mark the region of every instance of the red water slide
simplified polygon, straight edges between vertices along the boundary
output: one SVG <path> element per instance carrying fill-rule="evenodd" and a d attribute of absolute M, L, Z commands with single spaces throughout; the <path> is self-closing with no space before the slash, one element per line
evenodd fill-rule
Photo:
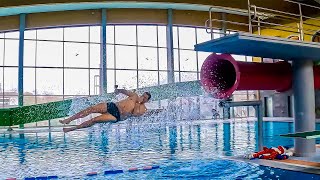
<path fill-rule="evenodd" d="M 224 54 L 218 55 L 214 53 L 207 57 L 202 66 L 200 74 L 200 78 L 201 84 L 206 92 L 210 93 L 214 97 L 218 99 L 225 99 L 231 96 L 235 90 L 275 90 L 279 92 L 284 92 L 292 88 L 292 68 L 290 63 L 284 61 L 275 63 L 265 63 L 243 62 L 235 61 L 233 57 L 228 54 Z M 314 66 L 314 81 L 315 89 L 320 89 L 320 66 Z"/>

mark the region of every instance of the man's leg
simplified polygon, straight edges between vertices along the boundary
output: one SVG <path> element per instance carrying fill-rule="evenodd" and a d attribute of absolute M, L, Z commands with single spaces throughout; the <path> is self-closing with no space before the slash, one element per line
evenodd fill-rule
<path fill-rule="evenodd" d="M 67 128 L 63 128 L 63 130 L 65 133 L 71 131 L 78 129 L 85 128 L 89 127 L 95 124 L 96 123 L 112 122 L 116 122 L 118 120 L 115 117 L 108 113 L 104 114 L 103 114 L 94 118 L 74 127 Z"/>
<path fill-rule="evenodd" d="M 100 103 L 96 105 L 88 108 L 84 110 L 80 111 L 80 112 L 64 120 L 60 120 L 59 122 L 63 124 L 68 124 L 72 121 L 76 119 L 82 118 L 87 116 L 92 113 L 106 113 L 107 109 L 107 107 L 106 103 Z"/>

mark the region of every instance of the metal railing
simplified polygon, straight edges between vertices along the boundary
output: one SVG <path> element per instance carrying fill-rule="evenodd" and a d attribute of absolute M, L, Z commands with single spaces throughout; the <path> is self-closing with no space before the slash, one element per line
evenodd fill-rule
<path fill-rule="evenodd" d="M 232 24 L 242 26 L 247 26 L 248 28 L 249 24 L 247 23 L 232 21 L 228 21 L 224 19 L 221 19 L 213 18 L 212 14 L 216 8 L 217 7 L 210 7 L 209 10 L 209 19 L 206 20 L 205 23 L 206 32 L 209 34 L 211 34 L 211 39 L 214 39 L 214 34 L 218 34 L 225 35 L 228 33 L 224 32 L 216 32 L 216 30 L 220 30 L 224 28 L 217 28 L 213 27 L 213 22 L 218 22 L 228 24 Z M 227 14 L 232 14 L 242 16 L 246 16 L 246 13 L 240 13 L 236 10 L 232 11 L 228 11 L 230 12 Z M 221 12 L 224 13 L 226 12 Z"/>
<path fill-rule="evenodd" d="M 299 34 L 299 38 L 301 41 L 305 40 L 305 35 L 314 36 L 320 27 L 320 26 L 315 23 L 305 22 L 308 20 L 312 20 L 320 23 L 320 18 L 313 17 L 304 15 L 303 11 L 303 7 L 307 7 L 310 11 L 310 9 L 319 11 L 320 7 L 310 5 L 298 2 L 287 0 L 282 0 L 284 1 L 296 6 L 297 6 L 298 10 L 298 14 L 261 7 L 255 5 L 251 5 L 249 0 L 248 1 L 248 10 L 249 28 L 249 32 L 253 33 L 254 26 L 258 26 L 258 34 L 261 34 L 261 28 L 265 28 L 272 29 Z M 270 18 L 264 18 L 266 17 L 260 14 L 271 14 Z M 296 22 L 297 26 L 289 25 L 287 24 L 291 24 Z M 282 21 L 286 23 L 277 23 L 278 21 Z M 276 21 L 277 22 L 267 22 L 270 20 Z"/>
<path fill-rule="evenodd" d="M 214 27 L 213 24 L 214 22 L 237 25 L 247 27 L 248 31 L 241 31 L 243 32 L 256 33 L 261 35 L 261 29 L 270 29 L 280 31 L 287 32 L 299 35 L 299 40 L 305 40 L 305 36 L 316 36 L 320 29 L 320 18 L 311 16 L 305 13 L 311 11 L 320 11 L 320 7 L 293 1 L 289 0 L 282 0 L 287 2 L 290 7 L 297 7 L 297 13 L 290 12 L 286 12 L 274 9 L 267 8 L 258 6 L 253 4 L 248 0 L 248 8 L 246 14 L 239 13 L 240 10 L 228 11 L 228 13 L 239 16 L 245 17 L 249 20 L 246 22 L 239 22 L 231 20 L 213 18 L 213 13 L 221 13 L 215 11 L 216 7 L 211 7 L 209 10 L 209 19 L 205 20 L 205 25 L 207 33 L 211 34 L 211 39 L 213 39 L 213 34 L 218 32 L 215 30 L 220 30 L 224 27 Z M 242 32 L 238 29 L 232 29 L 232 31 Z M 308 20 L 312 20 L 314 22 L 308 22 Z M 307 11 L 303 11 L 303 9 L 307 9 Z M 295 23 L 297 25 L 291 25 Z"/>

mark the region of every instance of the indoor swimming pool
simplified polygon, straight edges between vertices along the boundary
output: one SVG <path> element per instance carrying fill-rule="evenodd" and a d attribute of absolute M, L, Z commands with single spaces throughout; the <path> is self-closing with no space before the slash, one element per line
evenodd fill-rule
<path fill-rule="evenodd" d="M 90 128 L 65 134 L 61 132 L 17 133 L 0 135 L 0 179 L 13 178 L 22 179 L 33 177 L 57 177 L 61 179 L 178 179 L 182 178 L 187 179 L 287 179 L 297 178 L 320 179 L 319 175 L 308 174 L 271 168 L 227 159 L 231 156 L 241 156 L 256 150 L 256 143 L 255 122 L 246 120 L 227 121 L 224 124 L 222 120 L 166 121 L 162 119 L 155 119 L 141 120 L 129 120 L 116 124 L 99 124 Z M 265 147 L 282 145 L 293 146 L 293 139 L 280 137 L 277 135 L 293 132 L 293 123 L 283 122 L 264 122 Z M 115 174 L 103 174 L 109 170 L 123 170 L 123 172 Z M 148 170 L 141 170 L 147 166 L 159 166 L 159 168 Z M 91 172 L 97 172 L 96 176 L 86 176 Z M 140 170 L 130 172 L 128 170 L 135 167 Z M 320 129 L 319 123 L 316 129 Z"/>

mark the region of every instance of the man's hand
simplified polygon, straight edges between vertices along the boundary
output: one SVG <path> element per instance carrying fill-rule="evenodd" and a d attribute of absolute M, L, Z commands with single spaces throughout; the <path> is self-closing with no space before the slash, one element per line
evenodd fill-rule
<path fill-rule="evenodd" d="M 118 88 L 118 85 L 115 85 L 114 88 L 115 88 L 114 92 L 117 96 L 120 92 Z"/>
<path fill-rule="evenodd" d="M 119 89 L 115 89 L 114 92 L 117 96 L 120 92 L 120 90 Z"/>
<path fill-rule="evenodd" d="M 131 91 L 123 89 L 115 89 L 115 91 L 114 91 L 116 95 L 120 93 L 126 95 L 130 97 L 137 97 L 139 96 L 135 93 Z"/>

